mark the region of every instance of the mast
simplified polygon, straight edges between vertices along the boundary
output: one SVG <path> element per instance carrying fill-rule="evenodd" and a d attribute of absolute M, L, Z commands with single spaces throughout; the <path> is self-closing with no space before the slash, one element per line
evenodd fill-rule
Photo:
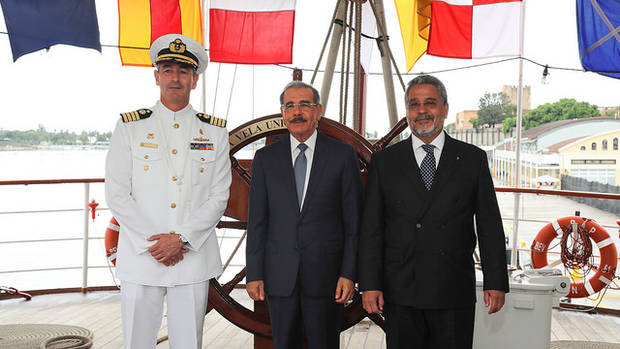
<path fill-rule="evenodd" d="M 389 123 L 391 128 L 395 126 L 398 121 L 397 111 L 395 99 L 394 87 L 389 49 L 387 40 L 388 40 L 385 23 L 385 13 L 383 4 L 383 0 L 374 0 L 374 9 L 376 10 L 375 15 L 377 23 L 377 29 L 380 37 L 381 57 L 383 71 L 383 75 L 388 111 Z"/>
<path fill-rule="evenodd" d="M 523 58 L 524 26 L 525 4 L 525 0 L 523 0 L 521 8 L 520 42 L 519 53 L 520 53 L 519 62 L 519 68 L 518 89 L 517 102 L 518 106 L 517 111 L 517 121 L 515 161 L 515 169 L 516 173 L 515 178 L 516 181 L 515 188 L 519 188 L 521 179 L 521 167 L 520 160 L 522 124 L 522 103 L 523 81 Z M 516 267 L 518 262 L 518 238 L 519 216 L 520 193 L 516 192 L 514 195 L 513 229 L 511 243 L 512 241 L 511 265 Z"/>
<path fill-rule="evenodd" d="M 328 56 L 326 62 L 325 71 L 323 78 L 320 96 L 321 96 L 324 114 L 327 109 L 327 105 L 335 67 L 336 60 L 338 55 L 340 43 L 344 28 L 345 18 L 345 14 L 347 6 L 347 1 L 339 0 L 337 4 L 336 21 L 339 25 L 333 25 L 336 23 L 332 23 L 333 29 Z"/>

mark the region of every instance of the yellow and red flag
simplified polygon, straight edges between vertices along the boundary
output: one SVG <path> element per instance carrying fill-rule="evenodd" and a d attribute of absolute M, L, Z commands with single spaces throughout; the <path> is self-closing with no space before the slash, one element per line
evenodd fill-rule
<path fill-rule="evenodd" d="M 395 0 L 396 7 L 400 25 L 404 48 L 406 59 L 407 72 L 411 70 L 413 66 L 422 55 L 427 51 L 431 18 L 431 0 Z"/>
<path fill-rule="evenodd" d="M 119 49 L 122 65 L 141 66 L 152 66 L 149 54 L 149 49 L 153 41 L 164 34 L 181 34 L 191 37 L 202 44 L 203 40 L 202 19 L 200 0 L 118 0 L 119 18 Z"/>

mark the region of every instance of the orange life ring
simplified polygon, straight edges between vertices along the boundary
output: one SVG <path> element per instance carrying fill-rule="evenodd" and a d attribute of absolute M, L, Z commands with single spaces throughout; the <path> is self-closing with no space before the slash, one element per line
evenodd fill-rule
<path fill-rule="evenodd" d="M 567 297 L 572 298 L 580 298 L 589 296 L 599 291 L 609 284 L 614 277 L 617 264 L 618 255 L 614 242 L 606 230 L 593 220 L 587 220 L 582 217 L 574 216 L 570 216 L 561 218 L 546 225 L 541 229 L 532 243 L 531 250 L 531 257 L 532 265 L 535 269 L 542 268 L 548 265 L 547 256 L 547 251 L 550 244 L 558 235 L 571 232 L 568 228 L 572 222 L 581 225 L 585 223 L 585 227 L 591 239 L 595 242 L 599 249 L 600 253 L 600 264 L 598 268 L 592 268 L 597 271 L 592 277 L 579 283 L 575 282 L 571 283 L 570 292 Z"/>
<path fill-rule="evenodd" d="M 116 257 L 120 227 L 116 219 L 113 216 L 110 221 L 109 225 L 105 232 L 105 236 L 104 240 L 105 242 L 106 256 L 110 262 L 114 265 L 116 265 Z"/>

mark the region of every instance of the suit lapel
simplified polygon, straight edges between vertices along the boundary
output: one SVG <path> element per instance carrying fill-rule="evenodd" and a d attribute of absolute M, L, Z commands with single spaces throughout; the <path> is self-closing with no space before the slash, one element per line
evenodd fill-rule
<path fill-rule="evenodd" d="M 290 206 L 300 207 L 299 206 L 297 198 L 295 180 L 292 160 L 292 156 L 290 139 L 290 135 L 287 135 L 279 141 L 279 145 L 277 150 L 276 159 L 282 159 L 284 160 L 275 162 L 280 166 L 279 172 L 283 174 L 282 182 L 284 186 L 287 186 L 285 192 L 292 193 L 287 200 L 291 201 Z M 276 182 L 281 180 L 276 178 Z"/>
<path fill-rule="evenodd" d="M 421 177 L 420 171 L 413 149 L 411 135 L 408 139 L 400 143 L 399 158 L 403 159 L 402 163 L 401 163 L 404 176 L 410 180 L 406 181 L 411 184 L 418 195 L 427 196 L 428 192 L 425 187 Z"/>
<path fill-rule="evenodd" d="M 446 188 L 446 183 L 450 178 L 454 178 L 453 174 L 457 167 L 458 161 L 460 157 L 457 150 L 457 144 L 451 137 L 446 134 L 444 146 L 440 158 L 439 163 L 433 182 L 432 188 L 431 190 L 432 198 L 437 198 L 443 189 Z"/>
<path fill-rule="evenodd" d="M 326 159 L 328 155 L 327 150 L 327 145 L 324 138 L 328 136 L 326 136 L 317 131 L 317 136 L 312 162 L 312 166 L 310 170 L 310 175 L 307 189 L 303 203 L 301 211 L 302 216 L 308 204 L 311 200 L 315 188 L 320 182 L 320 178 L 323 172 L 326 163 Z"/>

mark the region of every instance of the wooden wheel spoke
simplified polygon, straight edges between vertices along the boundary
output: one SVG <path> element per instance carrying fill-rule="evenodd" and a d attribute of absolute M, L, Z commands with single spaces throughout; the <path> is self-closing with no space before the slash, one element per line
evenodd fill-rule
<path fill-rule="evenodd" d="M 217 228 L 232 229 L 247 230 L 248 221 L 221 221 L 217 224 Z"/>
<path fill-rule="evenodd" d="M 231 163 L 231 169 L 234 171 L 249 185 L 251 181 L 251 177 L 248 171 L 240 165 L 239 161 L 232 155 L 230 155 Z"/>
<path fill-rule="evenodd" d="M 397 136 L 405 129 L 407 128 L 407 123 L 406 118 L 402 118 L 387 134 L 376 142 L 375 142 L 373 146 L 375 151 L 378 151 L 383 149 Z"/>

